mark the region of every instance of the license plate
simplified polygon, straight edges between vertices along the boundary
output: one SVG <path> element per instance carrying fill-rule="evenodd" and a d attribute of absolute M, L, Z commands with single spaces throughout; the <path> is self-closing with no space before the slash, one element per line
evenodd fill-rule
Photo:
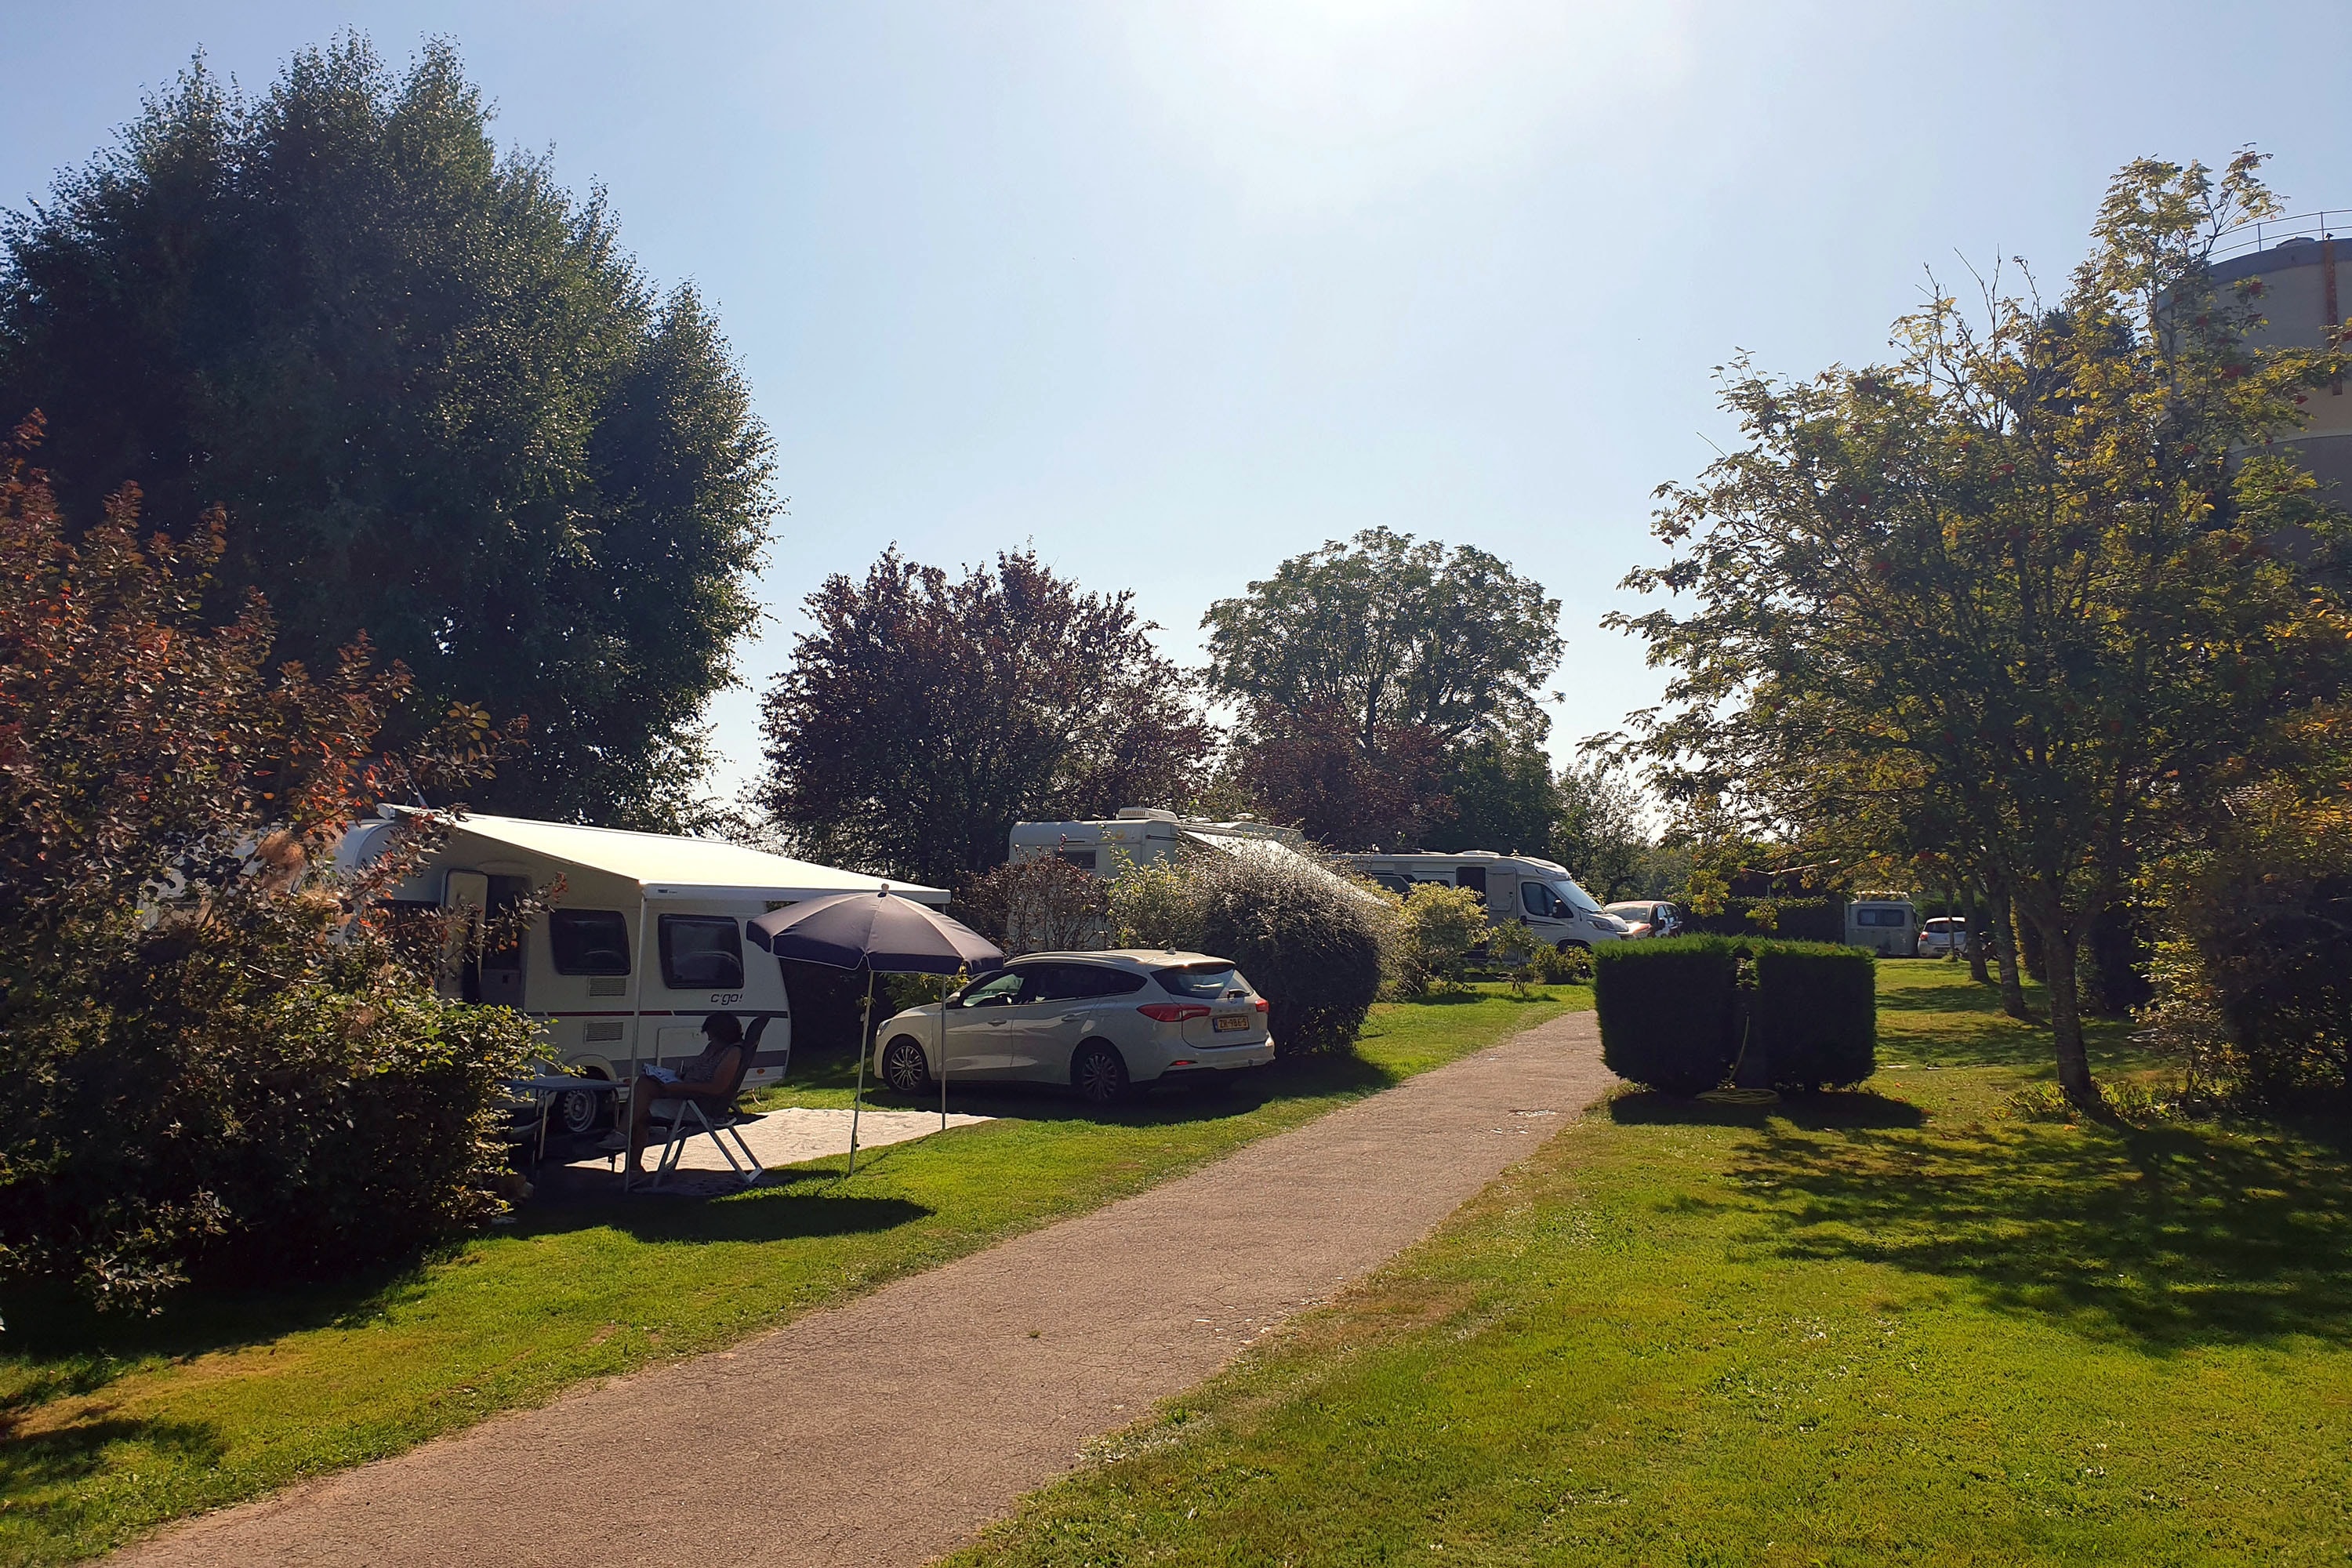
<path fill-rule="evenodd" d="M 1219 1016 L 1214 1021 L 1214 1029 L 1219 1032 L 1233 1032 L 1244 1030 L 1248 1027 L 1251 1020 L 1246 1015 Z"/>

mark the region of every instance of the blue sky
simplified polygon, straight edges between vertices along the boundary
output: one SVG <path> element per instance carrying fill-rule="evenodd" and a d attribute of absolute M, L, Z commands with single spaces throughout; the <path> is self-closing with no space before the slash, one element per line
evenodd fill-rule
<path fill-rule="evenodd" d="M 180 4 L 11 6 L 0 117 L 0 204 L 16 207 L 95 149 L 200 47 L 247 87 L 266 86 L 289 51 L 352 24 L 398 62 L 428 33 L 450 36 L 499 109 L 501 138 L 551 155 L 568 184 L 608 187 L 626 239 L 658 281 L 695 280 L 718 309 L 772 429 L 789 510 L 761 585 L 772 619 L 711 715 L 733 784 L 757 758 L 756 693 L 788 659 L 803 595 L 828 573 L 860 571 L 887 542 L 950 566 L 1026 543 L 1092 588 L 1133 590 L 1172 657 L 1196 662 L 1202 611 L 1286 556 L 1374 524 L 1496 551 L 1564 600 L 1557 752 L 1655 696 L 1637 646 L 1597 627 L 1627 566 L 1658 553 L 1646 531 L 1653 487 L 1695 474 L 1728 437 L 1710 373 L 1738 350 L 1792 374 L 1873 357 L 1934 269 L 1950 286 L 1975 262 L 2023 254 L 2053 286 L 2075 259 L 2105 176 L 2135 154 L 2219 161 L 2254 142 L 2294 211 L 2352 203 L 2339 67 L 2352 50 L 2352 9 L 2339 5 L 1443 5 L 1202 0 L 1188 5 Z"/>

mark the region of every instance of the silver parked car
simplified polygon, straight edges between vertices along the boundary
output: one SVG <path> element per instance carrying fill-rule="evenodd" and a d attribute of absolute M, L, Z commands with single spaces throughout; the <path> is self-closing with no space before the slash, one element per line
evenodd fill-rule
<path fill-rule="evenodd" d="M 1132 1085 L 1209 1077 L 1269 1065 L 1274 1058 L 1266 1004 L 1230 961 L 1200 953 L 1159 950 L 1116 950 L 1106 952 L 1034 952 L 974 978 L 941 1002 L 905 1010 L 886 1021 L 876 1036 L 874 1071 L 892 1090 L 913 1095 L 935 1082 L 942 1061 L 952 1081 L 1026 1081 L 1073 1086 L 1084 1099 L 1101 1105 L 1124 1098 Z"/>
<path fill-rule="evenodd" d="M 1606 912 L 1620 919 L 1632 928 L 1631 934 L 1636 937 L 1667 937 L 1675 934 L 1683 925 L 1682 917 L 1672 903 L 1655 900 L 1618 901 L 1606 906 Z"/>
<path fill-rule="evenodd" d="M 1916 942 L 1916 953 L 1920 958 L 1943 957 L 1958 948 L 1965 957 L 1967 939 L 1965 917 L 1937 917 L 1925 921 Z"/>

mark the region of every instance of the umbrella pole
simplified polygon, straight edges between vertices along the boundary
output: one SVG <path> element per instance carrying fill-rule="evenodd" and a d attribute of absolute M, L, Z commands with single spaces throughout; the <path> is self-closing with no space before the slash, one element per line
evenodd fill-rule
<path fill-rule="evenodd" d="M 866 1058 L 869 1053 L 874 982 L 874 972 L 869 964 L 867 990 L 861 1017 L 858 1065 L 856 1095 L 853 1101 L 853 1120 L 848 1161 L 848 1176 L 854 1176 Z"/>

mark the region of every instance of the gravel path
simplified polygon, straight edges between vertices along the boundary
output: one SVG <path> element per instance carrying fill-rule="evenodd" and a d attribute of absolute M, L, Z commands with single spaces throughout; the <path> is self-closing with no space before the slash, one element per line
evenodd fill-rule
<path fill-rule="evenodd" d="M 722 1352 L 575 1391 L 541 1409 L 510 1414 L 411 1452 L 192 1521 L 118 1558 L 131 1564 L 540 1565 L 637 1564 L 918 1564 L 950 1550 L 1072 1465 L 1084 1441 L 1129 1423 L 1217 1369 L 1254 1337 L 1394 1256 L 1600 1096 L 1609 1084 L 1591 1014 L 1570 1015 L 1133 1197 L 897 1283 Z"/>

